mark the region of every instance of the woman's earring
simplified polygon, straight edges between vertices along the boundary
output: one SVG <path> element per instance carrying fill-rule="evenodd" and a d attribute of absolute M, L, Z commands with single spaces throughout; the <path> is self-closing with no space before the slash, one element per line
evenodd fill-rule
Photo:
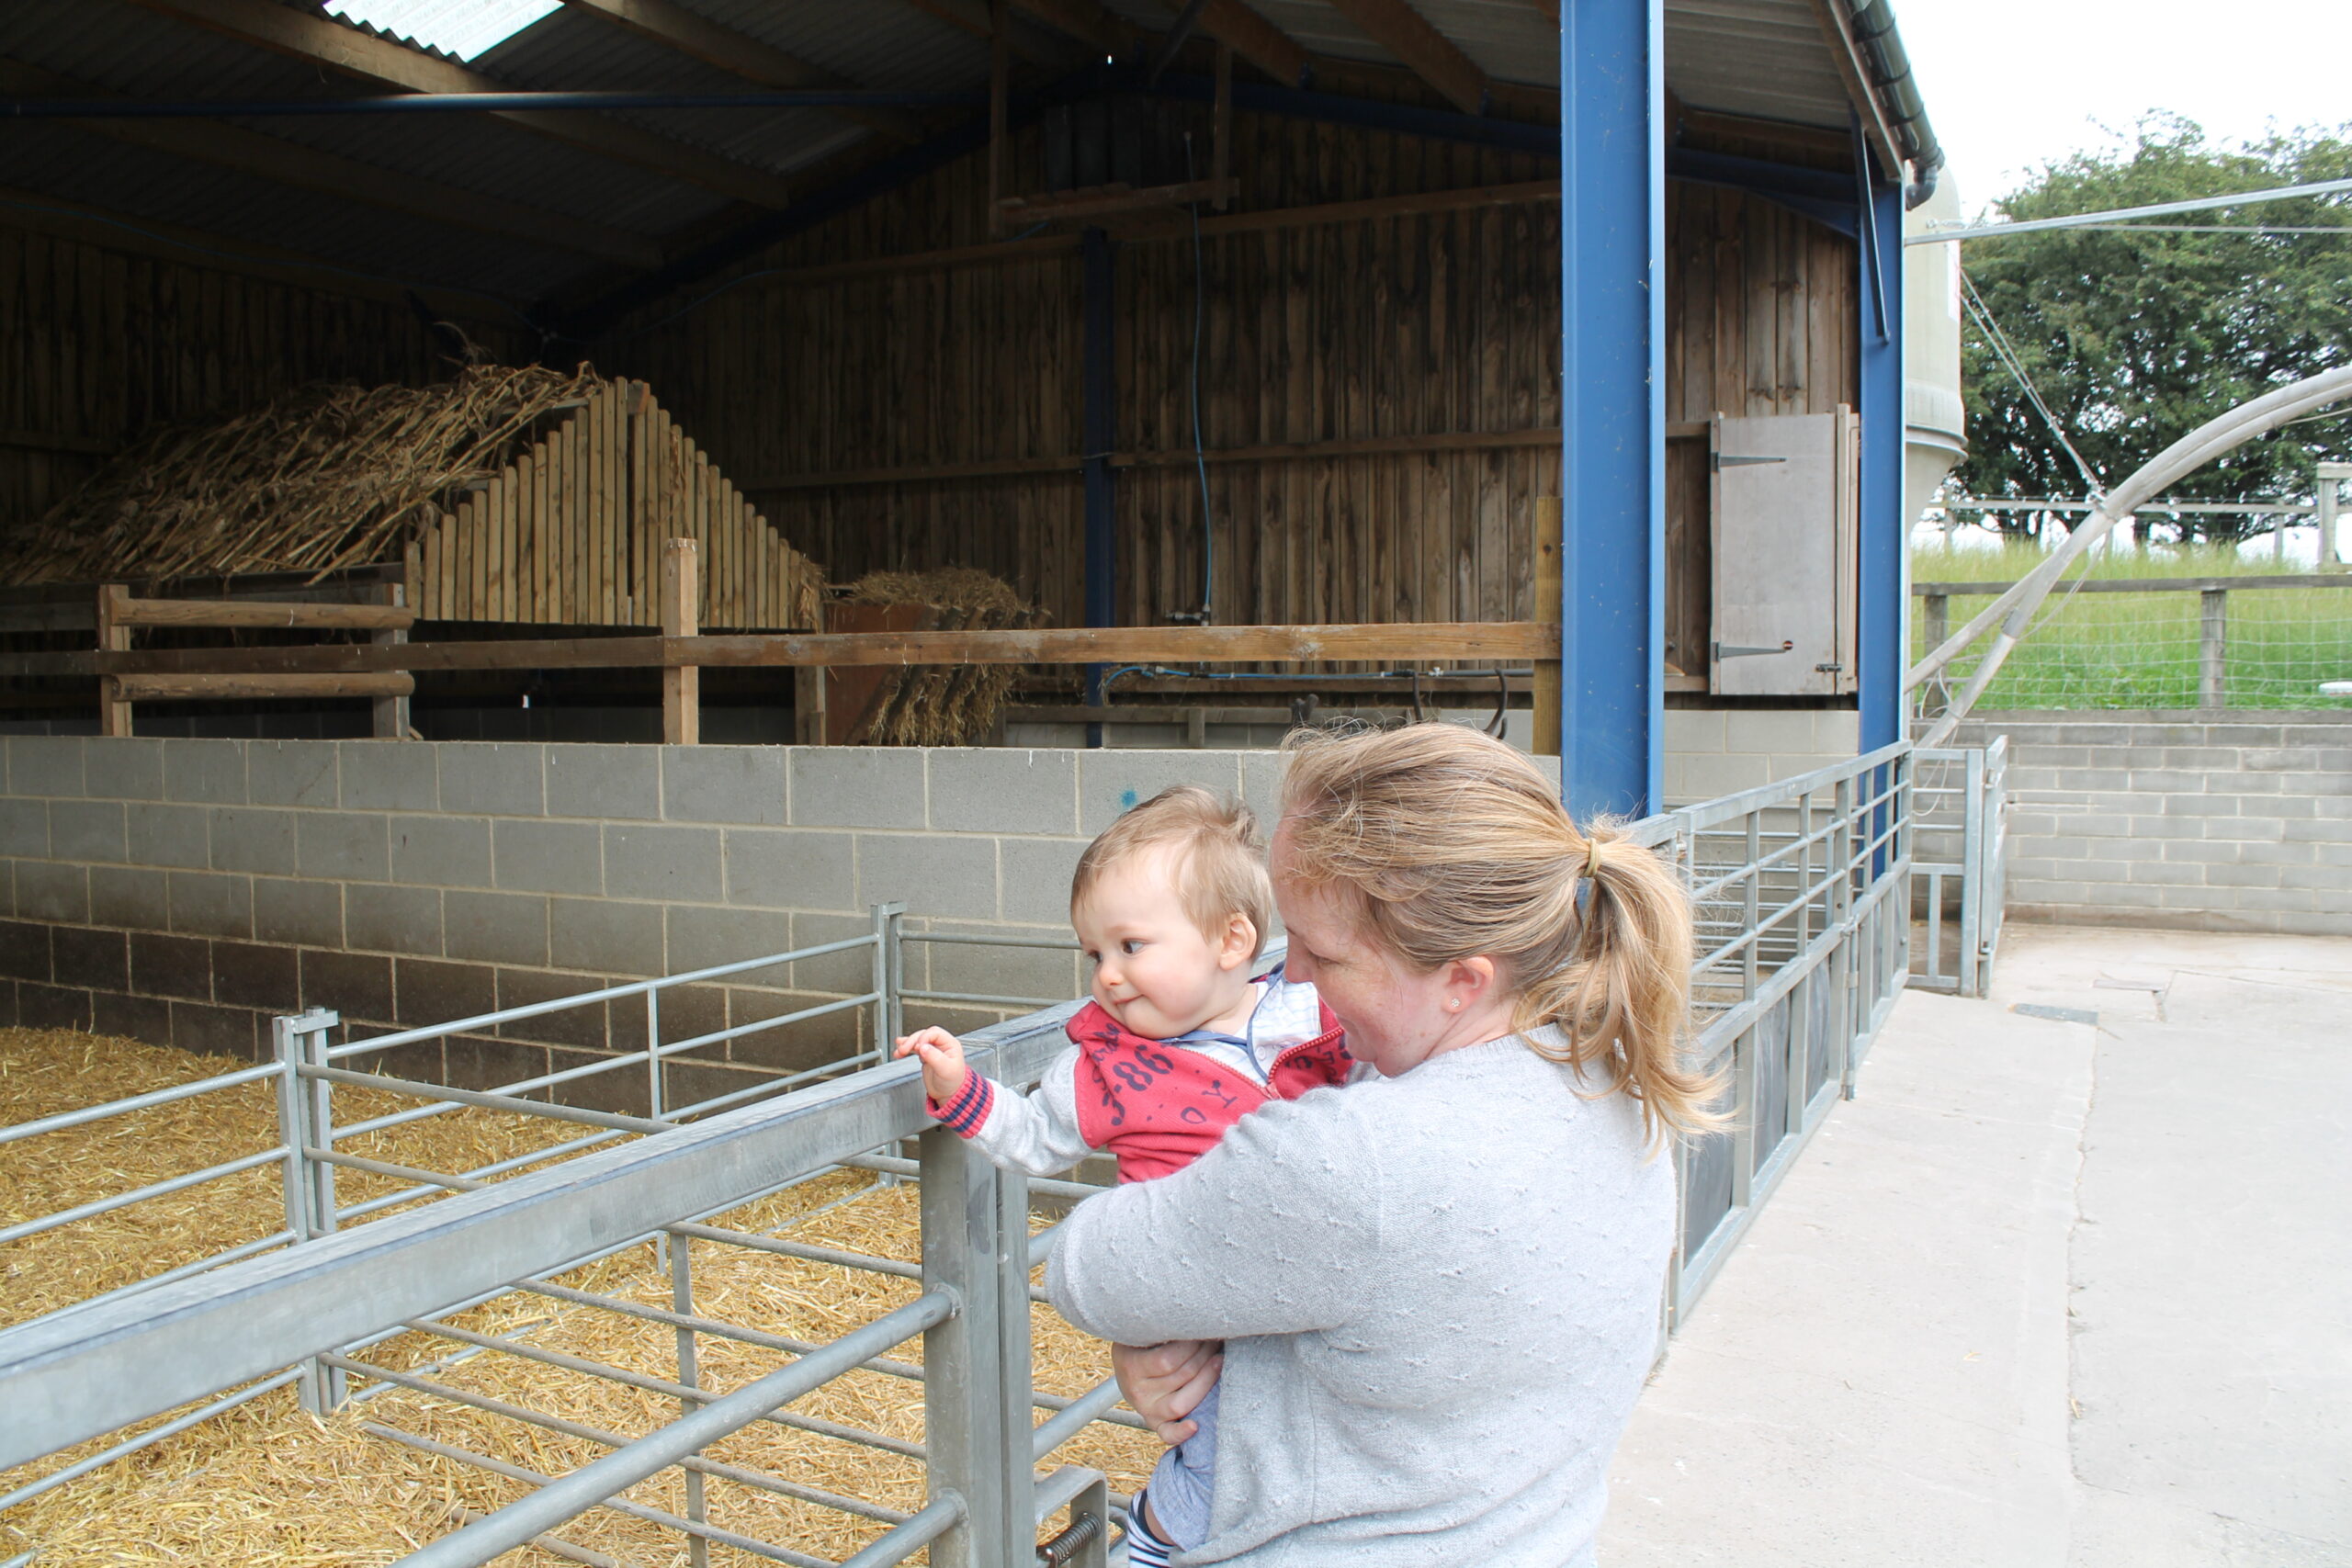
<path fill-rule="evenodd" d="M 1461 1004 L 1460 998 L 1449 998 L 1447 1005 L 1450 1010 L 1458 1010 Z"/>

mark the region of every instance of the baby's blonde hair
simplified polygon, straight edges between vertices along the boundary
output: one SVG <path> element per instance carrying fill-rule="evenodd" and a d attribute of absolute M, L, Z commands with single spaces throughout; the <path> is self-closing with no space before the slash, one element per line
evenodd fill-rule
<path fill-rule="evenodd" d="M 1427 722 L 1384 732 L 1295 731 L 1282 793 L 1287 865 L 1309 884 L 1343 890 L 1359 907 L 1370 936 L 1422 973 L 1475 954 L 1495 959 L 1514 996 L 1517 1029 L 1556 1023 L 1566 1036 L 1564 1051 L 1532 1045 L 1635 1098 L 1653 1140 L 1715 1126 L 1716 1082 L 1682 1064 L 1693 928 L 1687 895 L 1675 873 L 1615 823 L 1599 819 L 1579 829 L 1536 767 L 1502 743 L 1457 725 Z M 1583 909 L 1577 903 L 1579 881 L 1589 881 Z"/>
<path fill-rule="evenodd" d="M 1170 869 L 1187 913 L 1212 944 L 1219 941 L 1234 915 L 1247 917 L 1257 935 L 1252 958 L 1261 950 L 1272 920 L 1272 897 L 1254 815 L 1246 807 L 1194 784 L 1178 784 L 1127 811 L 1089 845 L 1078 863 L 1070 891 L 1073 910 L 1111 864 L 1161 846 L 1171 849 Z"/>

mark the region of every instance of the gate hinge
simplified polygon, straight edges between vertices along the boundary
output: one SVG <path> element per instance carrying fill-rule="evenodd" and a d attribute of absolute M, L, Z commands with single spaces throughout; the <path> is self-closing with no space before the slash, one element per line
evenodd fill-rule
<path fill-rule="evenodd" d="M 1777 655 L 1793 649 L 1792 638 L 1776 646 L 1752 646 L 1728 645 L 1719 642 L 1712 644 L 1713 658 L 1719 661 L 1726 659 Z"/>

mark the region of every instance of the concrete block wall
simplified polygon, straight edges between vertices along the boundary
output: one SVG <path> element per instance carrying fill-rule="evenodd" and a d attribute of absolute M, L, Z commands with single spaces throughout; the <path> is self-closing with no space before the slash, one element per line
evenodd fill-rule
<path fill-rule="evenodd" d="M 339 1010 L 359 1037 L 856 935 L 870 930 L 869 904 L 903 901 L 911 931 L 1066 936 L 1068 881 L 1083 845 L 1123 810 L 1171 783 L 1197 782 L 1272 810 L 1281 759 L 1272 752 L 950 750 L 16 737 L 6 739 L 0 809 L 0 1023 L 87 1029 L 236 1056 L 266 1054 L 270 1016 L 316 1004 Z M 643 1003 L 633 999 L 408 1052 L 391 1070 L 478 1088 L 642 1045 Z M 859 950 L 663 995 L 664 1039 L 780 1014 L 866 989 L 870 957 Z M 1002 996 L 1072 997 L 1083 984 L 1074 953 L 908 944 L 909 986 Z M 862 1009 L 738 1040 L 673 1099 L 837 1057 L 864 1043 Z M 1001 1012 L 910 1004 L 910 1019 L 969 1028 Z M 585 1080 L 618 1095 L 639 1092 L 618 1073 Z"/>
<path fill-rule="evenodd" d="M 1665 712 L 1664 784 L 1666 801 L 1672 806 L 1689 805 L 1785 779 L 1855 757 L 1859 751 L 1859 716 L 1855 710 L 1668 707 Z"/>
<path fill-rule="evenodd" d="M 1953 743 L 1974 747 L 2006 732 L 2012 747 L 2008 914 L 2018 919 L 2099 925 L 2317 934 L 2352 934 L 2352 712 L 1995 712 L 1972 716 Z"/>

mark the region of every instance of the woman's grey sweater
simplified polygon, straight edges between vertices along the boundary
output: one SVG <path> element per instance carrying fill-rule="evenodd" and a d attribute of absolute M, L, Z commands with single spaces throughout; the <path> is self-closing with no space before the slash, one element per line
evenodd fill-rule
<path fill-rule="evenodd" d="M 1088 1199 L 1071 1214 L 1049 1268 L 1048 1291 L 1060 1312 L 1082 1330 L 1119 1343 L 1225 1338 L 1221 1434 L 1210 1539 L 1181 1562 L 1357 1568 L 1566 1568 L 1589 1562 L 1606 1497 L 1605 1474 L 1658 1342 L 1661 1287 L 1675 1229 L 1672 1161 L 1646 1150 L 1637 1106 L 1622 1093 L 1587 1099 L 1576 1076 L 1513 1038 L 1446 1053 L 1401 1076 L 1267 1104 L 1188 1169 Z"/>

